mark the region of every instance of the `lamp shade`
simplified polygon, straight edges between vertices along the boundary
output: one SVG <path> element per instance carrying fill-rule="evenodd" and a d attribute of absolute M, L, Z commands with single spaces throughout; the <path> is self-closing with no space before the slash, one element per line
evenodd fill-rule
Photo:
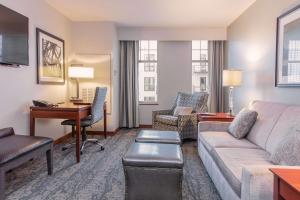
<path fill-rule="evenodd" d="M 69 67 L 69 77 L 72 78 L 94 78 L 94 69 L 90 67 L 81 67 L 71 66 L 73 67 Z"/>
<path fill-rule="evenodd" d="M 231 87 L 240 86 L 242 81 L 242 71 L 240 70 L 223 70 L 223 86 L 227 86 Z"/>

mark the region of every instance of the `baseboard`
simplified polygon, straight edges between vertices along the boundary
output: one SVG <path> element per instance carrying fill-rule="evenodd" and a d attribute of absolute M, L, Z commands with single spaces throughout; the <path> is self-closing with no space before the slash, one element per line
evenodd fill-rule
<path fill-rule="evenodd" d="M 152 125 L 141 124 L 140 123 L 139 128 L 152 128 Z"/>
<path fill-rule="evenodd" d="M 55 140 L 54 141 L 55 146 L 56 144 L 60 144 L 67 140 L 68 139 L 72 137 L 72 133 L 70 133 L 72 132 L 68 133 L 65 135 L 64 135 L 61 137 Z M 105 134 L 104 131 L 87 131 L 87 134 L 90 135 L 103 135 Z M 118 128 L 114 131 L 108 131 L 106 132 L 108 136 L 112 136 L 116 134 L 120 129 L 121 128 Z"/>
<path fill-rule="evenodd" d="M 62 143 L 72 136 L 72 135 L 71 131 L 70 133 L 68 133 L 65 135 L 64 135 L 61 137 L 55 140 L 54 141 L 55 146 L 57 144 L 61 144 Z"/>

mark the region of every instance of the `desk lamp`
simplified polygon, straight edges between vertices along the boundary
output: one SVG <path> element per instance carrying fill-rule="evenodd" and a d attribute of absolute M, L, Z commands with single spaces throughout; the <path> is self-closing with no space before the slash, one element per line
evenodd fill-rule
<path fill-rule="evenodd" d="M 75 101 L 80 101 L 79 94 L 79 79 L 90 79 L 94 78 L 94 69 L 91 67 L 76 66 L 73 66 L 69 67 L 69 77 L 76 80 L 76 88 L 77 90 L 76 97 L 72 97 L 71 99 Z"/>

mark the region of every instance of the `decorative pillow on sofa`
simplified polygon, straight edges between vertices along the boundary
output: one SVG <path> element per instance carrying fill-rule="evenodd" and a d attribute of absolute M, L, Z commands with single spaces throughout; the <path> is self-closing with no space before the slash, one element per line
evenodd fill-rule
<path fill-rule="evenodd" d="M 299 166 L 300 164 L 300 131 L 299 127 L 297 128 L 293 128 L 289 134 L 280 142 L 276 148 L 274 153 L 272 153 L 270 157 L 270 161 L 275 164 L 293 166 Z"/>
<path fill-rule="evenodd" d="M 173 116 L 177 116 L 176 117 L 180 115 L 190 115 L 192 113 L 193 109 L 192 107 L 185 107 L 177 106 L 174 111 Z"/>
<path fill-rule="evenodd" d="M 236 138 L 239 139 L 244 138 L 249 132 L 256 121 L 258 114 L 256 111 L 253 111 L 246 108 L 243 108 L 237 115 L 231 124 L 230 124 L 228 128 L 228 132 Z"/>

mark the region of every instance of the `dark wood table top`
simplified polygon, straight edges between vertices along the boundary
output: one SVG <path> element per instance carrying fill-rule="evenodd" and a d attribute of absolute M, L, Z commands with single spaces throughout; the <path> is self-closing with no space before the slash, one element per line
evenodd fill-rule
<path fill-rule="evenodd" d="M 45 107 L 31 106 L 30 109 L 34 111 L 79 111 L 89 109 L 91 108 L 91 104 L 75 104 L 71 102 L 67 102 L 69 103 L 59 104 L 57 106 Z"/>
<path fill-rule="evenodd" d="M 198 120 L 201 121 L 227 121 L 229 122 L 233 120 L 234 118 L 235 117 L 227 113 L 198 113 L 197 116 L 198 116 Z"/>
<path fill-rule="evenodd" d="M 300 193 L 300 169 L 293 169 L 275 168 L 271 168 L 270 171 L 280 178 L 282 180 L 285 182 L 298 192 Z"/>

